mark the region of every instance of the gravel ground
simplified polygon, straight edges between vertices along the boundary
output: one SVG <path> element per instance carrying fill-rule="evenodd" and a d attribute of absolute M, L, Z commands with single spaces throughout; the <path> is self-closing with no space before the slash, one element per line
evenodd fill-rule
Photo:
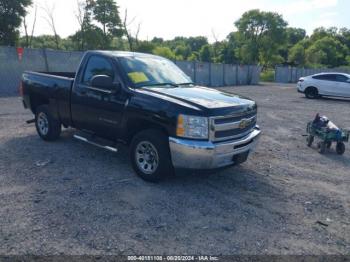
<path fill-rule="evenodd" d="M 291 86 L 271 85 L 223 88 L 228 91 L 248 96 L 256 100 L 259 106 L 259 123 L 264 133 L 256 152 L 242 165 L 211 174 L 191 173 L 179 173 L 174 177 L 157 184 L 146 183 L 134 175 L 127 156 L 127 148 L 121 147 L 119 153 L 114 154 L 77 141 L 72 138 L 73 130 L 65 130 L 61 139 L 53 144 L 38 139 L 34 126 L 23 123 L 32 116 L 23 109 L 18 98 L 0 98 L 0 255 L 21 254 L 49 255 L 58 254 L 240 254 L 350 254 L 350 149 L 341 157 L 333 151 L 321 156 L 315 148 L 310 149 L 306 145 L 304 136 L 306 123 L 318 112 L 326 114 L 336 123 L 350 129 L 350 100 L 307 100 Z"/>

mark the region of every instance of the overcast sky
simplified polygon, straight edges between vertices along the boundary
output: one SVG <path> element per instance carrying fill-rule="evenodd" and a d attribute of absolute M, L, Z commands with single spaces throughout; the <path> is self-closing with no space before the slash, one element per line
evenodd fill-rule
<path fill-rule="evenodd" d="M 140 39 L 151 39 L 155 36 L 167 39 L 171 39 L 176 36 L 206 36 L 212 41 L 212 31 L 221 40 L 225 38 L 229 33 L 234 30 L 234 23 L 245 11 L 256 8 L 267 11 L 274 11 L 280 13 L 289 24 L 289 26 L 305 28 L 308 34 L 312 33 L 314 28 L 322 26 L 328 27 L 333 26 L 350 28 L 350 0 L 345 0 L 229 0 L 117 0 L 121 16 L 122 18 L 127 7 L 130 18 L 136 17 L 134 24 L 134 29 L 136 29 L 137 23 L 141 23 Z M 32 0 L 39 6 L 37 23 L 35 35 L 46 34 L 50 34 L 51 30 L 44 18 L 44 11 L 40 7 L 50 7 L 55 6 L 55 19 L 58 33 L 64 37 L 73 34 L 78 28 L 78 24 L 75 16 L 77 8 L 77 0 Z M 28 24 L 31 26 L 32 16 L 29 14 Z"/>

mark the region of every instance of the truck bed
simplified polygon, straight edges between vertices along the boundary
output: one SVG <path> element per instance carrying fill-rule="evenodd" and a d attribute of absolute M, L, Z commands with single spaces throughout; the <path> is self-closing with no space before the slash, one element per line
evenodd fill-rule
<path fill-rule="evenodd" d="M 41 104 L 49 104 L 53 112 L 61 121 L 65 125 L 69 126 L 71 123 L 71 111 L 70 105 L 71 95 L 71 91 L 76 73 L 72 72 L 29 72 L 24 72 L 22 80 L 23 94 L 25 107 L 30 108 L 34 114 L 37 106 Z"/>

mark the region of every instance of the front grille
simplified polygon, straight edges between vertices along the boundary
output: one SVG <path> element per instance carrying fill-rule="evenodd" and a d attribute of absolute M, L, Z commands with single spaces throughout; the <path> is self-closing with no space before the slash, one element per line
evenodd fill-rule
<path fill-rule="evenodd" d="M 252 112 L 248 112 L 243 114 L 236 115 L 232 115 L 225 117 L 212 117 L 210 120 L 210 139 L 214 142 L 218 142 L 233 139 L 237 139 L 245 136 L 249 134 L 256 125 L 257 118 L 256 111 Z"/>
<path fill-rule="evenodd" d="M 242 120 L 242 118 L 250 118 L 256 116 L 256 112 L 252 112 L 252 113 L 245 114 L 242 116 L 243 115 L 237 116 L 231 116 L 223 118 L 218 118 L 214 119 L 215 124 L 224 124 L 232 122 L 236 122 Z"/>

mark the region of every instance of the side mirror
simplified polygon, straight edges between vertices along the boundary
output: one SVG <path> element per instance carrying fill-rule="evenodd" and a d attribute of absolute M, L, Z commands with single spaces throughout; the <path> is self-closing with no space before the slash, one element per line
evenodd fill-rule
<path fill-rule="evenodd" d="M 91 83 L 92 87 L 94 87 L 106 90 L 107 91 L 111 91 L 111 93 L 118 93 L 121 87 L 120 83 L 114 83 L 112 77 L 105 75 L 97 75 L 92 78 Z"/>
<path fill-rule="evenodd" d="M 96 75 L 91 79 L 91 83 L 92 87 L 94 87 L 104 89 L 110 89 L 113 85 L 113 80 L 110 76 L 104 75 Z"/>

